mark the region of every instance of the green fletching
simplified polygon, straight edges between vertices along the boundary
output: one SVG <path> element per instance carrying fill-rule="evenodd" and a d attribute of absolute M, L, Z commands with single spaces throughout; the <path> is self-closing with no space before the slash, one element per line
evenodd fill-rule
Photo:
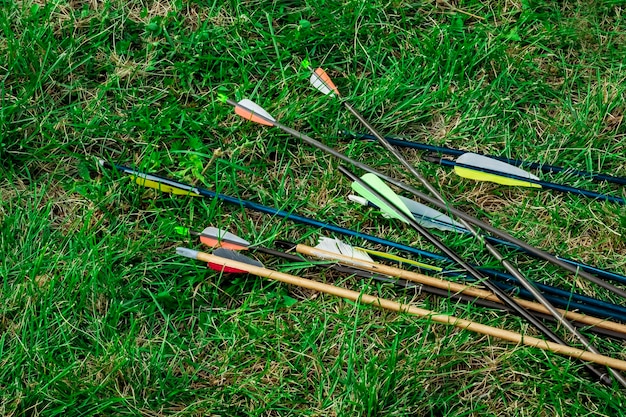
<path fill-rule="evenodd" d="M 176 226 L 178 227 L 175 227 L 175 231 L 178 235 L 185 236 L 189 236 L 189 229 L 185 227 L 180 226 Z"/>
<path fill-rule="evenodd" d="M 308 59 L 306 59 L 302 61 L 301 66 L 306 69 L 309 69 L 310 67 L 310 63 Z"/>
<path fill-rule="evenodd" d="M 368 173 L 360 177 L 363 181 L 391 202 L 410 218 L 414 218 L 410 211 L 400 199 L 396 193 L 392 190 L 379 178 L 374 174 Z M 357 182 L 353 182 L 351 186 L 354 191 L 380 208 L 382 212 L 393 218 L 398 219 L 406 223 L 408 222 L 400 216 L 393 207 L 391 207 L 385 202 L 367 190 Z"/>
<path fill-rule="evenodd" d="M 218 93 L 218 100 L 222 102 L 223 103 L 225 103 L 226 102 L 228 98 L 225 94 L 221 93 Z"/>

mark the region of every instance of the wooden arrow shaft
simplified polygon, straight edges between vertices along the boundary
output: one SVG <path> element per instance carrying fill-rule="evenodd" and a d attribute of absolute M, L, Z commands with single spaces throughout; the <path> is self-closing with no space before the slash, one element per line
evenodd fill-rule
<path fill-rule="evenodd" d="M 248 273 L 292 285 L 313 290 L 347 299 L 365 304 L 377 306 L 391 311 L 402 312 L 425 318 L 431 321 L 452 326 L 459 328 L 494 337 L 514 343 L 534 347 L 566 356 L 621 370 L 626 370 L 626 361 L 613 358 L 604 355 L 596 354 L 572 347 L 562 345 L 514 332 L 447 315 L 363 293 L 336 286 L 315 281 L 276 271 L 218 257 L 207 253 L 199 252 L 196 258 L 202 261 L 248 272 Z"/>
<path fill-rule="evenodd" d="M 321 259 L 327 259 L 334 260 L 347 265 L 384 275 L 391 276 L 427 285 L 446 290 L 452 293 L 458 293 L 493 301 L 502 304 L 502 301 L 495 295 L 489 291 L 425 275 L 391 266 L 355 259 L 339 254 L 300 244 L 296 246 L 296 252 Z M 591 316 L 560 309 L 558 310 L 567 318 L 591 326 L 595 326 L 626 334 L 626 325 L 621 324 Z M 526 300 L 516 298 L 515 300 L 518 304 L 527 309 L 545 314 L 549 314 L 547 308 L 538 303 Z"/>

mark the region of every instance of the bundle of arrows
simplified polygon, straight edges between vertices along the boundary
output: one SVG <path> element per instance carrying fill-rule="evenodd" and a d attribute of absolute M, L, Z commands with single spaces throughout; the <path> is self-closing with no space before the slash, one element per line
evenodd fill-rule
<path fill-rule="evenodd" d="M 326 72 L 320 68 L 313 70 L 305 63 L 313 87 L 323 94 L 339 101 L 404 168 L 430 195 L 374 169 L 276 120 L 271 114 L 251 100 L 235 101 L 220 95 L 221 101 L 233 106 L 237 115 L 261 125 L 278 128 L 327 153 L 365 172 L 361 177 L 342 165 L 337 170 L 351 180 L 353 189 L 358 195 L 349 198 L 362 204 L 376 207 L 387 217 L 407 224 L 438 249 L 442 255 L 438 255 L 288 212 L 185 184 L 156 175 L 142 173 L 130 168 L 101 161 L 102 166 L 115 168 L 132 176 L 139 184 L 175 194 L 197 196 L 216 199 L 337 233 L 357 237 L 416 255 L 437 260 L 440 265 L 432 265 L 373 250 L 357 250 L 337 240 L 324 240 L 316 248 L 279 241 L 280 247 L 299 254 L 332 261 L 333 268 L 351 275 L 393 283 L 409 289 L 422 291 L 512 312 L 522 317 L 546 336 L 545 340 L 489 326 L 339 287 L 294 276 L 266 268 L 259 262 L 241 254 L 240 250 L 253 250 L 294 260 L 303 260 L 300 256 L 254 245 L 236 236 L 215 228 L 207 228 L 200 232 L 180 231 L 184 234 L 198 235 L 202 243 L 214 249 L 213 255 L 186 248 L 176 249 L 180 255 L 206 262 L 212 268 L 223 273 L 248 273 L 395 311 L 416 315 L 429 320 L 583 360 L 588 371 L 604 384 L 617 383 L 626 388 L 626 380 L 619 371 L 626 370 L 626 362 L 601 354 L 578 328 L 582 326 L 600 334 L 622 339 L 626 338 L 626 325 L 614 321 L 626 322 L 626 311 L 624 307 L 531 281 L 508 259 L 500 251 L 500 246 L 507 246 L 553 264 L 572 274 L 585 279 L 610 291 L 617 296 L 626 297 L 625 290 L 606 280 L 626 284 L 626 277 L 543 251 L 452 206 L 424 176 L 342 96 Z M 507 175 L 502 175 L 503 162 L 475 154 L 462 154 L 455 163 L 455 172 L 464 177 L 532 187 L 554 188 L 553 184 L 544 182 L 520 169 L 509 165 Z M 500 263 L 507 273 L 483 269 L 469 263 L 442 241 L 431 229 L 471 235 Z M 581 342 L 584 349 L 571 347 L 545 323 L 551 319 Z M 435 277 L 376 262 L 369 255 L 379 260 L 392 261 L 440 274 Z M 395 186 L 442 212 L 395 193 L 388 184 Z M 579 190 L 577 194 L 622 203 L 623 199 L 598 194 Z M 450 275 L 466 279 L 466 284 L 442 279 Z M 535 301 L 513 297 L 509 292 L 515 286 L 520 295 Z"/>
<path fill-rule="evenodd" d="M 626 370 L 626 362 L 619 360 L 531 337 L 442 314 L 336 286 L 299 277 L 266 268 L 261 262 L 241 254 L 237 250 L 253 250 L 274 255 L 293 260 L 302 260 L 298 256 L 252 245 L 243 239 L 214 227 L 209 227 L 200 232 L 188 232 L 199 237 L 202 243 L 214 249 L 213 254 L 206 253 L 182 247 L 175 249 L 179 255 L 206 262 L 210 268 L 222 272 L 239 274 L 247 273 L 363 303 L 394 311 L 420 316 L 439 323 L 446 324 L 509 341 L 515 343 L 519 343 L 621 370 Z M 408 288 L 416 288 L 408 285 L 407 281 L 419 283 L 429 282 L 418 288 L 431 292 L 433 288 L 447 288 L 448 295 L 465 301 L 498 301 L 490 292 L 460 285 L 404 270 L 375 263 L 365 252 L 356 250 L 335 239 L 322 239 L 321 243 L 314 248 L 303 245 L 297 245 L 287 242 L 280 242 L 280 245 L 306 255 L 338 262 L 333 266 L 343 272 L 362 276 L 362 270 L 374 272 L 379 275 L 365 275 L 378 280 L 389 281 L 389 277 L 403 278 L 399 284 Z M 626 337 L 626 326 L 616 323 L 568 312 L 562 312 L 572 318 L 594 327 L 610 330 L 612 335 L 621 338 Z M 609 381 L 604 371 L 594 366 L 587 365 L 589 370 L 600 377 L 605 382 Z M 546 311 L 540 304 L 526 302 L 525 307 L 542 312 Z"/>
<path fill-rule="evenodd" d="M 371 255 L 380 259 L 390 260 L 447 276 L 456 276 L 464 279 L 468 279 L 464 274 L 454 269 L 446 269 L 453 263 L 449 258 L 434 253 L 377 237 L 297 214 L 294 210 L 280 210 L 254 202 L 219 193 L 200 187 L 191 186 L 171 179 L 152 174 L 141 173 L 131 168 L 119 165 L 112 165 L 100 160 L 101 166 L 117 169 L 132 176 L 139 185 L 178 195 L 200 196 L 210 199 L 217 199 L 236 206 L 245 208 L 278 217 L 282 217 L 301 224 L 360 239 L 376 244 L 399 250 L 409 254 L 428 259 L 433 262 L 444 262 L 447 266 L 441 267 L 405 258 L 385 252 L 364 249 Z M 555 305 L 562 307 L 570 307 L 589 314 L 593 314 L 626 322 L 626 308 L 546 285 L 538 284 L 536 284 Z M 496 284 L 507 290 L 511 289 L 511 285 L 516 283 L 516 278 L 508 274 L 489 269 L 479 268 L 482 272 L 497 280 Z M 597 268 L 572 260 L 566 260 L 574 265 L 591 271 L 599 276 L 604 276 L 619 282 L 626 282 L 626 276 L 621 275 L 610 271 Z M 415 217 L 421 221 L 434 227 L 439 226 L 439 218 Z M 529 296 L 528 292 L 518 291 L 521 296 Z M 415 202 L 409 205 L 413 211 Z"/>
<path fill-rule="evenodd" d="M 331 267 L 335 270 L 355 276 L 393 284 L 408 290 L 416 290 L 475 304 L 507 311 L 514 311 L 491 293 L 480 289 L 475 286 L 461 284 L 457 282 L 413 272 L 397 267 L 385 265 L 375 261 L 371 256 L 381 253 L 358 247 L 353 247 L 337 239 L 321 237 L 318 245 L 313 248 L 305 245 L 279 240 L 275 241 L 275 245 L 289 252 L 284 252 L 253 244 L 227 231 L 214 227 L 208 227 L 199 232 L 180 227 L 176 230 L 180 235 L 198 237 L 201 243 L 211 248 L 220 248 L 235 251 L 246 251 L 267 254 L 295 262 L 301 262 L 305 259 L 292 252 L 332 262 Z M 618 339 L 626 339 L 626 325 L 570 311 L 563 310 L 562 313 L 573 320 L 579 326 L 588 326 L 591 331 Z M 516 300 L 523 306 L 540 314 L 542 319 L 554 321 L 545 308 L 540 304 L 524 300 Z M 228 257 L 235 256 L 239 259 L 245 259 L 240 255 L 233 252 L 228 253 L 222 252 Z M 260 267 L 259 262 L 247 261 Z M 420 264 L 426 268 L 430 265 Z"/>

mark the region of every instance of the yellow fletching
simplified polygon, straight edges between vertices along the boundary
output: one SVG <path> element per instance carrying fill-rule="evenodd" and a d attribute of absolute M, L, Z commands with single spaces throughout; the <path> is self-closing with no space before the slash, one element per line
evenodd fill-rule
<path fill-rule="evenodd" d="M 442 268 L 412 260 L 404 258 L 391 254 L 383 252 L 368 249 L 364 248 L 357 248 L 364 251 L 370 254 L 378 257 L 395 261 L 419 267 L 420 268 L 432 270 L 438 272 L 444 271 Z"/>
<path fill-rule="evenodd" d="M 461 177 L 470 179 L 478 181 L 484 181 L 491 182 L 504 185 L 515 186 L 527 187 L 534 188 L 542 188 L 541 185 L 525 181 L 514 179 L 493 174 L 457 166 L 455 166 L 454 169 L 455 173 Z"/>
<path fill-rule="evenodd" d="M 197 196 L 201 196 L 193 191 L 188 190 L 184 190 L 170 185 L 164 184 L 148 179 L 140 177 L 135 176 L 131 176 L 135 181 L 139 185 L 147 187 L 156 189 L 162 192 L 170 193 L 176 195 Z"/>

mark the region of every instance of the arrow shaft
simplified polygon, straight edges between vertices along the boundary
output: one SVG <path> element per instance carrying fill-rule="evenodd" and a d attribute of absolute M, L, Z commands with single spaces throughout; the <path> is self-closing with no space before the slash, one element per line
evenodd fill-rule
<path fill-rule="evenodd" d="M 407 290 L 412 290 L 417 294 L 424 292 L 444 298 L 447 298 L 467 304 L 477 305 L 488 308 L 507 312 L 513 314 L 517 314 L 513 309 L 498 302 L 488 300 L 481 298 L 469 296 L 463 294 L 455 293 L 434 287 L 422 284 L 416 284 L 404 280 L 392 279 L 388 279 L 390 283 L 400 286 Z M 626 340 L 626 335 L 620 331 L 611 330 L 596 326 L 592 326 L 573 320 L 573 324 L 579 328 L 583 328 L 598 335 L 607 337 L 618 340 Z M 556 322 L 556 319 L 548 313 L 543 313 L 535 312 L 534 315 L 544 321 Z M 511 289 L 517 288 L 511 286 Z"/>
<path fill-rule="evenodd" d="M 615 319 L 622 321 L 626 318 L 626 307 L 609 303 L 590 297 L 570 292 L 559 288 L 536 282 L 532 282 L 544 295 L 554 305 L 572 310 L 578 310 L 587 314 L 598 315 Z M 486 268 L 480 268 L 480 271 L 497 280 L 496 285 L 507 292 L 514 291 L 527 298 L 532 298 L 531 294 L 519 286 L 518 280 L 513 276 L 494 270 Z M 462 277 L 462 274 L 452 271 L 445 274 L 455 274 Z"/>
<path fill-rule="evenodd" d="M 462 294 L 487 300 L 498 303 L 501 305 L 505 303 L 491 292 L 478 288 L 445 280 L 387 265 L 360 260 L 356 260 L 350 257 L 316 248 L 300 244 L 294 245 L 297 252 L 306 255 L 321 259 L 331 259 L 346 265 L 364 269 L 373 273 L 381 274 L 398 278 L 425 285 L 443 290 L 449 294 Z M 592 326 L 596 326 L 622 333 L 626 333 L 626 325 L 610 322 L 574 312 L 562 310 L 563 314 L 567 315 L 573 320 Z M 548 313 L 548 310 L 540 304 L 532 301 L 524 300 L 516 300 L 524 307 L 539 313 Z"/>
<path fill-rule="evenodd" d="M 545 173 L 564 173 L 568 175 L 573 175 L 584 178 L 588 178 L 598 182 L 603 181 L 622 185 L 626 185 L 626 177 L 620 177 L 599 173 L 595 173 L 552 165 L 531 162 L 492 155 L 479 154 L 516 166 L 539 170 Z M 459 156 L 467 152 L 462 150 L 448 147 L 436 146 L 418 142 L 402 140 L 397 138 L 385 137 L 385 139 L 395 146 L 416 149 L 444 154 L 448 155 Z M 373 135 L 360 133 L 354 134 L 344 131 L 343 134 L 366 140 L 373 141 L 377 139 Z"/>
<path fill-rule="evenodd" d="M 560 260 L 581 269 L 586 272 L 594 274 L 602 278 L 612 280 L 626 285 L 626 276 L 592 266 L 579 261 L 554 255 Z M 513 249 L 521 251 L 530 255 L 534 255 L 532 253 L 517 245 L 496 237 L 490 236 L 486 236 L 485 239 L 492 244 L 497 244 L 509 247 Z M 469 231 L 465 231 L 462 233 L 470 233 Z"/>

